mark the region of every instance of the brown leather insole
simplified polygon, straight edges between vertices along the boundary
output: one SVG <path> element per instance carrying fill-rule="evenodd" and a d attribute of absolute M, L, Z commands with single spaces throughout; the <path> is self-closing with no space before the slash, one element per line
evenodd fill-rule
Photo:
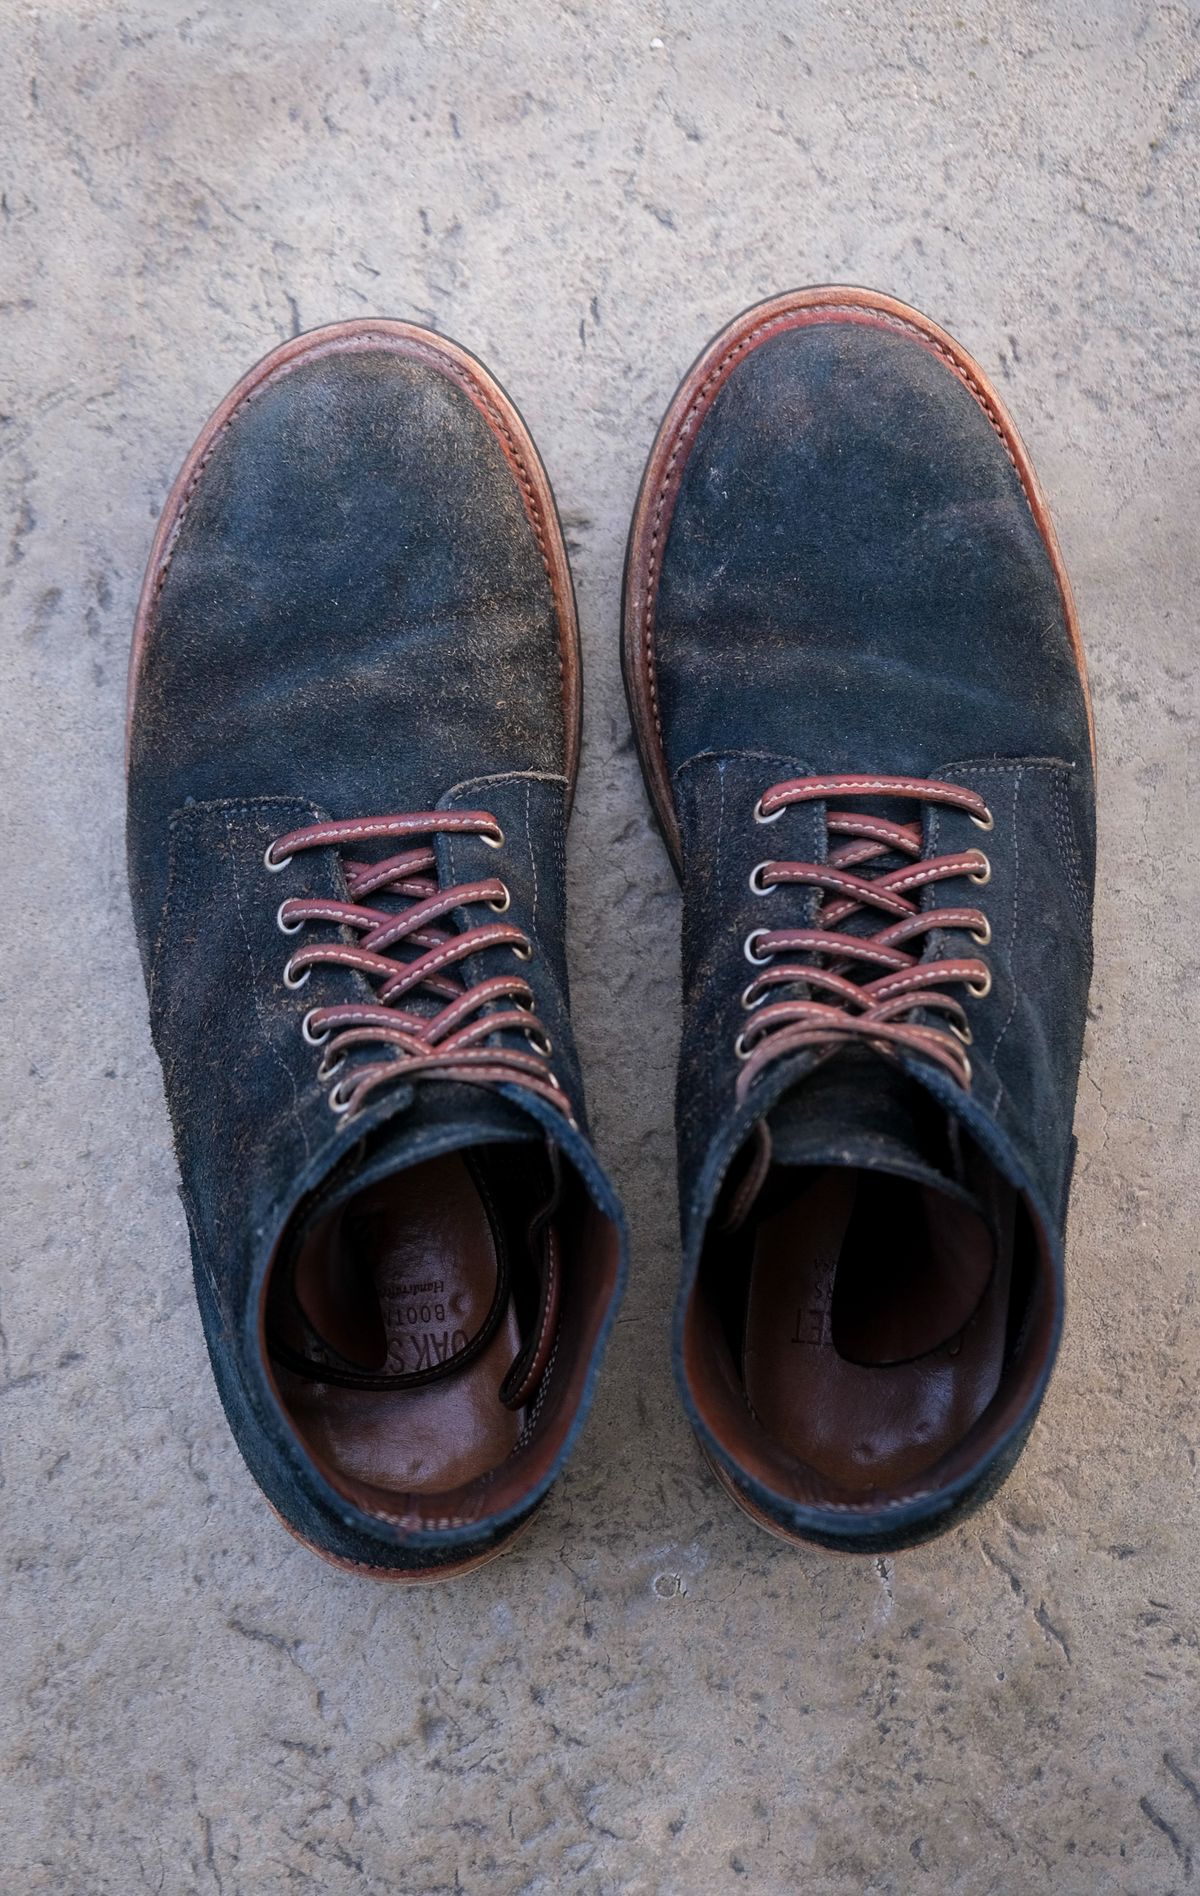
<path fill-rule="evenodd" d="M 876 1181 L 851 1169 L 830 1168 L 814 1174 L 783 1209 L 763 1219 L 756 1234 L 743 1344 L 743 1379 L 748 1400 L 765 1430 L 800 1460 L 846 1490 L 884 1489 L 919 1475 L 958 1443 L 982 1413 L 998 1387 L 1005 1343 L 1011 1270 L 1011 1241 L 995 1247 L 985 1222 L 972 1208 L 903 1180 Z M 913 1227 L 928 1243 L 905 1255 L 901 1237 Z"/>
<path fill-rule="evenodd" d="M 391 1374 L 426 1368 L 463 1348 L 484 1324 L 495 1296 L 498 1264 L 492 1225 L 471 1172 L 459 1154 L 449 1154 L 394 1175 L 361 1193 L 310 1232 L 297 1261 L 294 1280 L 298 1300 L 317 1332 L 352 1359 Z M 467 1483 L 502 1463 L 516 1444 L 523 1416 L 499 1402 L 498 1389 L 521 1344 L 512 1302 L 482 1354 L 444 1378 L 409 1390 L 377 1392 L 310 1381 L 277 1367 L 278 1385 L 295 1427 L 332 1476 L 399 1492 L 441 1492 Z"/>

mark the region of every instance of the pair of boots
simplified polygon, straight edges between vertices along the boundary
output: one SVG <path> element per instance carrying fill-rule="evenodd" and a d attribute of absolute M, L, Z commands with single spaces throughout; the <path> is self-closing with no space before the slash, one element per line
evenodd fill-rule
<path fill-rule="evenodd" d="M 184 465 L 160 522 L 138 611 L 131 662 L 128 740 L 130 882 L 213 1370 L 241 1452 L 285 1526 L 336 1564 L 399 1581 L 459 1573 L 503 1551 L 549 1490 L 581 1428 L 627 1266 L 622 1210 L 588 1140 L 564 957 L 564 843 L 580 749 L 580 653 L 568 560 L 546 473 L 517 410 L 476 358 L 441 337 L 400 322 L 361 320 L 292 339 L 252 370 L 215 411 Z M 984 373 L 944 331 L 888 296 L 830 287 L 782 295 L 743 314 L 705 350 L 674 398 L 648 460 L 627 549 L 623 647 L 626 687 L 646 784 L 683 888 L 684 1025 L 677 1100 L 683 1267 L 673 1346 L 684 1407 L 719 1480 L 758 1523 L 783 1537 L 875 1552 L 928 1536 L 989 1494 L 1015 1462 L 1045 1389 L 1060 1333 L 1072 1115 L 1089 983 L 1094 797 L 1091 715 L 1076 616 L 1056 539 L 1026 452 Z"/>

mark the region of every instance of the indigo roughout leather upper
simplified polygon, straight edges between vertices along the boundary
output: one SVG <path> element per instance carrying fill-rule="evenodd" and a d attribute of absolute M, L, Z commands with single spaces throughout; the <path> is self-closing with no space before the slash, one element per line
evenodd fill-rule
<path fill-rule="evenodd" d="M 332 1557 L 391 1573 L 461 1564 L 504 1538 L 538 1500 L 562 1465 L 583 1418 L 624 1267 L 622 1214 L 589 1146 L 569 1017 L 564 942 L 564 843 L 578 744 L 578 656 L 569 578 L 549 488 L 521 422 L 485 370 L 453 345 L 399 323 L 353 323 L 286 344 L 240 384 L 201 436 L 168 506 L 147 577 L 131 670 L 128 848 L 134 910 L 178 1154 L 201 1309 L 219 1390 L 244 1456 L 274 1507 L 301 1536 Z M 354 1504 L 306 1450 L 285 1411 L 263 1349 L 265 1284 L 283 1232 L 319 1189 L 330 1202 L 435 1156 L 484 1146 L 557 1152 L 568 1182 L 559 1344 L 511 1464 L 440 1508 L 409 1494 L 387 1509 Z M 319 846 L 265 861 L 276 839 L 318 823 L 426 812 L 486 811 L 501 831 L 431 834 L 441 890 L 501 878 L 510 900 L 501 922 L 478 902 L 440 921 L 441 934 L 496 924 L 456 972 L 464 984 L 520 973 L 553 1052 L 543 1063 L 564 1104 L 519 1082 L 472 1084 L 427 1073 L 375 1087 L 352 1113 L 331 1111 L 331 1088 L 301 1027 L 313 1009 L 378 1003 L 378 987 L 355 967 L 315 963 L 294 989 L 282 979 L 290 948 L 355 942 L 354 930 L 292 921 L 282 902 L 347 901 L 346 850 Z M 519 1031 L 490 1040 L 538 1067 Z M 350 1075 L 380 1049 L 351 1049 Z M 513 930 L 533 951 L 514 959 Z"/>
<path fill-rule="evenodd" d="M 914 1533 L 996 1480 L 1017 1452 L 1050 1373 L 1062 1314 L 1062 1234 L 1073 1151 L 1071 1128 L 1089 979 L 1095 812 L 1090 716 L 1071 608 L 1042 503 L 1012 426 L 968 357 L 917 313 L 868 292 L 798 292 L 746 313 L 708 349 L 679 392 L 650 460 L 631 537 L 625 619 L 625 670 L 645 769 L 682 878 L 685 1010 L 677 1105 L 685 1266 L 676 1337 L 683 1397 L 706 1449 L 772 1526 L 863 1546 Z M 1040 1258 L 1028 1316 L 1007 1338 L 1008 1383 L 958 1451 L 890 1493 L 830 1494 L 776 1444 L 736 1442 L 746 1401 L 722 1346 L 697 1334 L 697 1289 L 721 1191 L 730 1192 L 766 1119 L 777 1159 L 795 1167 L 850 1163 L 923 1177 L 925 1157 L 911 1127 L 930 1097 L 1018 1194 Z M 804 884 L 751 891 L 751 874 L 766 857 L 819 865 L 827 860 L 829 812 L 864 807 L 919 826 L 922 858 L 986 850 L 990 881 L 938 881 L 919 892 L 922 911 L 972 903 L 991 927 L 986 949 L 960 929 L 938 928 L 908 943 L 924 961 L 982 954 L 991 980 L 986 996 L 955 988 L 972 1038 L 968 1086 L 911 1048 L 805 1047 L 763 1065 L 739 1099 L 738 1037 L 748 1025 L 746 940 L 755 930 L 813 926 L 821 892 Z M 981 796 L 994 822 L 985 836 L 966 809 L 913 800 L 852 802 L 834 795 L 789 804 L 767 828 L 754 815 L 771 786 L 843 773 L 947 782 Z"/>

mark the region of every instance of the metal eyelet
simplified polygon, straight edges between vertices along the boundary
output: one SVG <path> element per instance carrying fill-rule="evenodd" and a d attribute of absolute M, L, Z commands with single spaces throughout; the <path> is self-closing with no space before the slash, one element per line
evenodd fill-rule
<path fill-rule="evenodd" d="M 503 831 L 497 824 L 495 836 L 483 831 L 477 833 L 480 839 L 487 847 L 498 850 L 503 847 L 505 842 L 505 836 Z"/>
<path fill-rule="evenodd" d="M 511 907 L 511 893 L 506 884 L 502 884 L 503 890 L 503 899 L 490 899 L 487 905 L 497 913 L 505 913 Z"/>
<path fill-rule="evenodd" d="M 331 1110 L 339 1116 L 349 1112 L 352 1101 L 352 1095 L 347 1095 L 344 1091 L 344 1083 L 340 1082 L 331 1089 L 327 1102 Z"/>
<path fill-rule="evenodd" d="M 329 1082 L 344 1066 L 346 1062 L 346 1054 L 341 1054 L 331 1061 L 327 1054 L 318 1065 L 316 1076 L 318 1083 L 323 1085 Z"/>
<path fill-rule="evenodd" d="M 332 1032 L 332 1027 L 327 1025 L 322 1033 L 318 1034 L 312 1030 L 311 1023 L 313 1016 L 318 1010 L 314 1008 L 309 1010 L 304 1016 L 301 1025 L 302 1036 L 308 1045 L 315 1047 L 323 1045 L 330 1039 Z"/>
<path fill-rule="evenodd" d="M 964 1070 L 963 1075 L 963 1082 L 964 1086 L 969 1088 L 972 1082 L 973 1076 L 973 1069 L 971 1060 L 964 1056 L 963 1065 Z"/>
<path fill-rule="evenodd" d="M 768 931 L 761 929 L 751 930 L 746 937 L 743 946 L 744 957 L 753 965 L 760 966 L 766 965 L 771 959 L 771 955 L 761 955 L 754 952 L 753 945 L 761 936 L 765 935 Z"/>
<path fill-rule="evenodd" d="M 745 1032 L 740 1032 L 735 1039 L 734 1048 L 735 1056 L 743 1062 L 751 1057 L 752 1050 L 746 1043 Z"/>
<path fill-rule="evenodd" d="M 742 992 L 740 999 L 741 1005 L 746 1012 L 754 1011 L 768 999 L 766 992 L 753 999 L 751 997 L 757 981 L 752 981 Z"/>
<path fill-rule="evenodd" d="M 292 959 L 288 960 L 283 972 L 284 985 L 293 990 L 301 988 L 309 980 L 312 971 L 310 967 L 306 967 L 298 977 L 293 974 Z"/>
<path fill-rule="evenodd" d="M 969 812 L 971 822 L 977 827 L 986 832 L 994 829 L 994 816 L 990 809 L 985 807 L 985 815 L 981 817 Z"/>
<path fill-rule="evenodd" d="M 761 796 L 755 804 L 753 812 L 754 821 L 760 825 L 764 825 L 776 822 L 783 815 L 787 805 L 781 806 L 779 810 L 769 814 L 763 812 Z"/>
<path fill-rule="evenodd" d="M 967 872 L 970 880 L 981 885 L 988 883 L 991 877 L 991 864 L 989 859 L 983 852 L 979 852 L 981 857 L 981 869 L 972 869 Z"/>
<path fill-rule="evenodd" d="M 524 962 L 530 961 L 533 956 L 532 946 L 527 943 L 523 945 L 516 943 L 510 943 L 513 952 L 516 957 Z"/>
<path fill-rule="evenodd" d="M 949 1031 L 955 1035 L 965 1046 L 973 1043 L 973 1034 L 968 1024 L 961 1026 L 953 1022 L 948 1023 Z"/>
<path fill-rule="evenodd" d="M 536 1052 L 547 1058 L 552 1054 L 553 1044 L 549 1036 L 537 1027 L 523 1029 L 527 1039 Z"/>
<path fill-rule="evenodd" d="M 968 931 L 973 939 L 981 946 L 986 946 L 992 941 L 992 931 L 990 922 L 985 916 L 982 930 L 973 928 Z"/>
<path fill-rule="evenodd" d="M 756 865 L 749 875 L 749 886 L 752 893 L 760 897 L 772 893 L 778 885 L 774 882 L 766 883 L 762 882 L 762 873 L 771 866 L 769 861 L 763 861 Z"/>
<path fill-rule="evenodd" d="M 992 976 L 990 970 L 987 970 L 981 982 L 967 981 L 968 989 L 977 998 L 985 998 L 992 990 Z"/>
<path fill-rule="evenodd" d="M 277 861 L 273 859 L 272 852 L 274 848 L 274 841 L 265 850 L 263 860 L 265 866 L 269 873 L 276 874 L 285 869 L 293 859 L 290 855 Z"/>
<path fill-rule="evenodd" d="M 279 905 L 276 916 L 277 927 L 286 935 L 293 935 L 301 930 L 304 925 L 303 919 L 289 926 L 284 922 L 282 913 L 286 900 Z"/>

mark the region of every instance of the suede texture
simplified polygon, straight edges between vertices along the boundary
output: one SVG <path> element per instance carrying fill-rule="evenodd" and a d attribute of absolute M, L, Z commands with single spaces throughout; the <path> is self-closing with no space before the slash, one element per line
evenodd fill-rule
<path fill-rule="evenodd" d="M 434 365 L 381 347 L 357 346 L 301 359 L 265 381 L 237 408 L 197 473 L 159 591 L 137 681 L 129 766 L 128 849 L 132 897 L 181 1174 L 200 1307 L 221 1399 L 249 1468 L 284 1521 L 322 1552 L 385 1573 L 430 1570 L 486 1551 L 518 1527 L 561 1469 L 587 1410 L 626 1261 L 621 1208 L 590 1147 L 570 1022 L 564 935 L 565 835 L 570 796 L 559 625 L 546 566 L 513 469 L 480 406 Z M 322 1476 L 284 1416 L 263 1359 L 260 1302 L 273 1251 L 295 1208 L 363 1154 L 379 1173 L 470 1145 L 546 1139 L 556 1144 L 602 1215 L 616 1227 L 618 1282 L 596 1316 L 579 1382 L 573 1417 L 551 1466 L 518 1499 L 435 1528 L 391 1521 L 352 1505 Z M 554 1045 L 553 1067 L 576 1123 L 516 1085 L 490 1088 L 427 1079 L 382 1088 L 351 1121 L 335 1115 L 299 1023 L 311 1007 L 376 997 L 357 972 L 318 965 L 300 990 L 281 978 L 291 947 L 275 921 L 288 896 L 347 898 L 339 851 L 309 849 L 272 874 L 263 855 L 274 839 L 309 822 L 435 809 L 487 809 L 505 832 L 500 851 L 464 834 L 435 841 L 441 886 L 501 875 L 534 953 L 521 967 Z M 467 983 L 512 968 L 511 949 L 500 946 L 460 964 Z M 479 925 L 479 910 L 460 910 L 460 926 Z"/>
<path fill-rule="evenodd" d="M 767 337 L 745 352 L 694 429 L 661 556 L 654 640 L 661 735 L 682 842 L 684 1025 L 677 1092 L 684 1268 L 676 1328 L 676 1365 L 684 1401 L 704 1446 L 777 1526 L 837 1545 L 878 1547 L 918 1537 L 991 1489 L 1018 1454 L 1049 1377 L 1062 1313 L 1062 1238 L 1074 1145 L 1071 1133 L 1091 965 L 1090 913 L 1094 873 L 1094 789 L 1086 698 L 1053 565 L 1012 458 L 989 414 L 938 353 L 901 324 L 830 317 Z M 910 803 L 892 812 L 909 821 L 923 808 L 925 854 L 985 848 L 993 872 L 986 888 L 959 881 L 926 889 L 924 906 L 978 905 L 991 922 L 991 994 L 965 1000 L 974 1037 L 970 1091 L 907 1052 L 901 1064 L 956 1117 L 1021 1193 L 1042 1235 L 1056 1303 L 1053 1333 L 1029 1401 L 974 1468 L 909 1504 L 845 1512 L 802 1504 L 753 1481 L 707 1427 L 684 1367 L 684 1321 L 715 1200 L 751 1129 L 814 1066 L 807 1052 L 767 1068 L 743 1105 L 735 1105 L 742 990 L 755 972 L 742 948 L 752 929 L 812 924 L 816 892 L 777 887 L 765 901 L 750 890 L 750 873 L 763 858 L 826 859 L 825 803 L 795 805 L 770 827 L 754 821 L 756 799 L 778 781 L 833 772 L 892 774 L 947 781 L 980 791 L 995 816 L 986 836 L 961 812 Z M 924 958 L 980 953 L 965 932 L 942 929 L 924 938 Z"/>

